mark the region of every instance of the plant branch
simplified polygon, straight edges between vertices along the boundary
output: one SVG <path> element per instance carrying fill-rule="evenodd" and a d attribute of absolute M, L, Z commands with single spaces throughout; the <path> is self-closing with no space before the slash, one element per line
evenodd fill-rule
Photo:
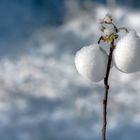
<path fill-rule="evenodd" d="M 105 92 L 103 102 L 103 121 L 102 136 L 102 140 L 106 140 L 106 133 L 107 119 L 107 110 L 108 96 L 109 86 L 108 82 L 110 71 L 112 59 L 112 55 L 115 47 L 114 44 L 114 39 L 110 44 L 110 49 L 108 61 L 106 72 L 106 75 L 104 79 Z"/>
<path fill-rule="evenodd" d="M 118 27 L 118 32 L 123 31 L 127 32 L 128 34 L 128 29 L 124 27 L 120 27 L 119 29 Z"/>

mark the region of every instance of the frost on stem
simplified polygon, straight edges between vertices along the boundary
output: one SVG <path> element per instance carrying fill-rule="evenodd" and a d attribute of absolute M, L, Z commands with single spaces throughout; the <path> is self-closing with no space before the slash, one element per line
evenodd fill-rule
<path fill-rule="evenodd" d="M 124 27 L 118 28 L 117 27 L 113 22 L 113 19 L 111 15 L 109 14 L 107 14 L 104 19 L 100 22 L 100 31 L 102 32 L 102 36 L 99 38 L 98 42 L 99 44 L 101 40 L 104 42 L 106 42 L 110 44 L 112 41 L 118 38 L 118 32 L 123 31 L 128 32 L 127 28 Z"/>

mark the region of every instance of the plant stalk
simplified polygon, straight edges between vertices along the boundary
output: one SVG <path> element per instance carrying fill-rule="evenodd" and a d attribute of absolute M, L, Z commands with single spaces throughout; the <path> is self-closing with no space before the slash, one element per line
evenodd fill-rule
<path fill-rule="evenodd" d="M 103 120 L 102 135 L 102 140 L 106 140 L 106 133 L 107 119 L 107 110 L 108 96 L 109 86 L 108 82 L 110 71 L 112 59 L 113 52 L 115 47 L 114 43 L 114 39 L 110 44 L 110 50 L 109 54 L 107 67 L 106 71 L 106 75 L 104 79 L 105 93 L 104 92 L 103 107 Z"/>

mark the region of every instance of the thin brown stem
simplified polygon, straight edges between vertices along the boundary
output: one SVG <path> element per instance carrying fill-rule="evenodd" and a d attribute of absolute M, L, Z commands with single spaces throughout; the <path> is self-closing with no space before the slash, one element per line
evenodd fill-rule
<path fill-rule="evenodd" d="M 106 72 L 106 75 L 104 79 L 105 92 L 103 102 L 103 121 L 102 136 L 102 140 L 106 140 L 106 133 L 107 119 L 107 110 L 108 96 L 109 86 L 108 82 L 109 76 L 111 65 L 112 60 L 112 56 L 114 49 L 115 45 L 114 47 L 114 40 L 113 40 L 110 45 L 110 49 L 108 61 Z"/>
<path fill-rule="evenodd" d="M 119 29 L 118 27 L 118 32 L 123 31 L 127 32 L 128 34 L 128 29 L 124 27 L 120 27 Z"/>

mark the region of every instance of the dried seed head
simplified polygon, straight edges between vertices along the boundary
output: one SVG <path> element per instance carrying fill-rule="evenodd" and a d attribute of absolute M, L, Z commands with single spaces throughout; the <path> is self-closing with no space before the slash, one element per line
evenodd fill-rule
<path fill-rule="evenodd" d="M 104 23 L 111 24 L 113 21 L 113 19 L 111 15 L 110 14 L 106 14 L 105 18 L 104 19 Z"/>

